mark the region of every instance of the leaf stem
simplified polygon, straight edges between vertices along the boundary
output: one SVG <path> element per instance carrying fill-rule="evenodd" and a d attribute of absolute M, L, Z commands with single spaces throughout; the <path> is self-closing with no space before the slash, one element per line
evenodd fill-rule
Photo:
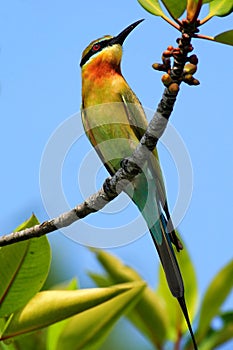
<path fill-rule="evenodd" d="M 177 332 L 177 339 L 174 345 L 174 350 L 180 350 L 180 346 L 182 337 L 182 333 L 180 329 L 180 327 Z"/>
<path fill-rule="evenodd" d="M 204 1 L 200 0 L 199 0 L 197 6 L 193 17 L 191 21 L 191 23 L 197 22 L 196 21 L 198 17 L 202 6 L 202 2 Z"/>
<path fill-rule="evenodd" d="M 176 20 L 177 24 L 170 19 L 170 18 L 165 15 L 164 15 L 160 17 L 162 17 L 162 18 L 175 28 L 180 31 L 180 27 L 181 23 L 179 20 Z"/>
<path fill-rule="evenodd" d="M 206 23 L 208 21 L 213 17 L 213 16 L 209 14 L 201 20 L 200 21 L 200 25 L 202 25 Z"/>
<path fill-rule="evenodd" d="M 214 41 L 214 37 L 209 36 L 201 34 L 196 34 L 195 33 L 194 38 L 204 39 L 207 40 Z"/>

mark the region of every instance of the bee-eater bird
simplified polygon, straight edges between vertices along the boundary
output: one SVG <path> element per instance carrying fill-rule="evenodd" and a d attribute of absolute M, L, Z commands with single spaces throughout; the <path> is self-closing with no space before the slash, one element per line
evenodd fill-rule
<path fill-rule="evenodd" d="M 91 42 L 83 52 L 80 64 L 82 72 L 82 120 L 85 131 L 88 137 L 111 176 L 121 167 L 121 160 L 131 155 L 146 129 L 148 124 L 144 111 L 138 99 L 125 80 L 121 72 L 122 45 L 128 34 L 143 20 L 139 20 L 126 28 L 121 33 L 114 37 L 108 35 Z M 141 212 L 147 224 L 162 264 L 171 293 L 178 299 L 192 337 L 195 350 L 197 347 L 191 326 L 185 301 L 183 281 L 173 248 L 172 243 L 180 250 L 182 246 L 173 228 L 168 208 L 162 173 L 159 165 L 157 152 L 155 149 L 143 168 L 141 173 L 134 178 L 131 184 L 131 189 L 125 189 Z"/>

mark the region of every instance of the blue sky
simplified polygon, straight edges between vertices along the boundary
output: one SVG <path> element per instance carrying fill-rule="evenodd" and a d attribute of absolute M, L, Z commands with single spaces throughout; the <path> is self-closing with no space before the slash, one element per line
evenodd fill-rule
<path fill-rule="evenodd" d="M 116 35 L 129 24 L 141 18 L 146 19 L 129 37 L 125 43 L 122 67 L 123 74 L 145 107 L 153 110 L 159 101 L 163 88 L 160 79 L 161 74 L 151 69 L 151 64 L 159 61 L 163 50 L 169 45 L 174 45 L 179 33 L 160 19 L 145 12 L 135 0 L 111 2 L 103 0 L 97 2 L 55 1 L 12 0 L 7 2 L 0 0 L 0 63 L 1 167 L 0 184 L 1 202 L 0 225 L 2 234 L 9 232 L 34 212 L 42 222 L 48 218 L 42 202 L 39 183 L 41 158 L 46 144 L 57 127 L 71 116 L 79 112 L 81 101 L 81 81 L 79 64 L 81 53 L 90 41 L 106 34 Z M 192 42 L 199 59 L 198 71 L 195 76 L 202 82 L 199 87 L 190 87 L 183 85 L 170 122 L 180 135 L 189 153 L 193 171 L 193 188 L 191 202 L 179 228 L 189 250 L 196 268 L 201 295 L 219 269 L 232 259 L 232 229 L 231 225 L 233 188 L 232 182 L 233 170 L 232 151 L 233 147 L 232 92 L 232 47 L 206 41 L 196 40 Z M 55 233 L 50 235 L 55 258 L 59 259 L 68 278 L 78 274 L 82 286 L 90 285 L 90 281 L 85 276 L 86 269 L 96 269 L 95 261 L 86 248 L 67 239 L 61 234 Z M 134 242 L 112 250 L 128 264 L 135 267 L 153 287 L 156 283 L 157 258 L 147 234 Z M 64 163 L 63 183 L 69 205 L 73 206 L 83 200 L 82 193 L 87 194 L 89 181 L 83 183 L 85 190 L 78 188 L 77 176 L 83 159 L 91 148 L 85 137 L 81 137 L 71 149 Z M 171 157 L 164 147 L 160 146 L 161 160 L 166 180 L 170 208 L 173 208 L 177 197 L 178 187 L 177 169 Z M 232 27 L 232 15 L 228 18 L 217 18 L 207 23 L 202 29 L 203 34 L 214 35 Z M 117 226 L 118 221 L 137 215 L 131 206 L 126 212 L 110 215 L 111 227 Z M 103 226 L 103 214 L 96 214 L 88 219 L 91 224 L 99 227 Z M 92 183 L 93 189 L 98 188 L 107 175 L 102 169 Z M 232 298 L 227 302 L 227 307 L 232 309 Z M 77 132 L 82 133 L 80 122 L 77 126 Z M 230 350 L 230 345 L 223 348 Z"/>

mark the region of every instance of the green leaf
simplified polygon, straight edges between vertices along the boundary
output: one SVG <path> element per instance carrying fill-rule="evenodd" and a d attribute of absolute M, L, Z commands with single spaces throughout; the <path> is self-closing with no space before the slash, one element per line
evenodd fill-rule
<path fill-rule="evenodd" d="M 206 335 L 206 337 L 202 340 L 201 345 L 199 348 L 199 350 L 211 350 L 215 349 L 220 345 L 232 339 L 233 339 L 233 323 L 229 323 L 222 328 L 222 329 L 215 331 L 211 332 L 211 334 Z"/>
<path fill-rule="evenodd" d="M 160 5 L 158 0 L 138 0 L 138 1 L 143 8 L 152 14 L 156 16 L 158 16 L 163 17 L 164 15 L 163 11 Z"/>
<path fill-rule="evenodd" d="M 50 247 L 47 239 L 44 235 L 43 237 L 33 239 L 0 248 L 0 264 L 1 268 L 0 291 L 0 317 L 8 315 L 25 305 L 31 297 L 40 290 L 44 283 L 48 273 L 50 264 L 51 256 Z M 33 214 L 30 219 L 18 227 L 17 230 L 21 230 L 38 224 L 38 221 Z"/>
<path fill-rule="evenodd" d="M 230 261 L 214 278 L 210 284 L 205 294 L 201 304 L 200 311 L 200 315 L 197 334 L 197 338 L 200 340 L 205 336 L 210 327 L 210 324 L 212 320 L 219 312 L 221 306 L 229 294 L 233 287 L 233 261 Z"/>
<path fill-rule="evenodd" d="M 66 326 L 70 319 L 71 318 L 68 318 L 56 323 L 55 323 L 48 327 L 47 340 L 46 345 L 46 350 L 57 350 L 57 345 L 58 341 L 62 334 Z"/>
<path fill-rule="evenodd" d="M 6 344 L 5 345 L 2 341 L 0 344 L 0 350 L 16 350 L 20 349 L 16 347 L 14 343 Z"/>
<path fill-rule="evenodd" d="M 38 293 L 30 300 L 26 306 L 11 316 L 8 321 L 1 337 L 0 340 L 6 339 L 34 331 L 42 328 L 69 317 L 100 305 L 104 306 L 105 302 L 112 299 L 114 300 L 119 295 L 123 294 L 128 296 L 128 293 L 133 289 L 131 296 L 135 296 L 136 294 L 140 294 L 145 286 L 145 284 L 140 282 L 134 282 L 101 289 L 95 288 L 90 289 L 62 291 L 63 290 L 51 291 L 45 291 Z M 126 298 L 128 303 L 129 299 Z"/>
<path fill-rule="evenodd" d="M 65 320 L 55 323 L 48 327 L 47 334 L 46 350 L 56 350 L 57 348 L 57 344 L 58 340 L 66 325 L 69 320 L 70 319 L 65 319 Z M 68 284 L 61 284 L 56 287 L 58 288 L 53 288 L 51 289 L 68 290 L 76 290 L 77 288 L 77 281 L 76 279 L 72 279 Z"/>
<path fill-rule="evenodd" d="M 178 0 L 180 1 L 174 0 L 162 0 L 162 2 L 173 19 L 177 19 L 177 18 L 181 17 L 181 16 L 184 12 L 186 8 L 187 2 L 187 0 Z"/>
<path fill-rule="evenodd" d="M 44 330 L 40 330 L 38 331 L 33 333 L 22 337 L 19 337 L 11 343 L 15 345 L 15 350 L 39 350 L 46 349 L 46 331 Z"/>
<path fill-rule="evenodd" d="M 83 313 L 72 318 L 67 324 L 57 344 L 56 350 L 70 349 L 83 350 L 97 350 L 101 344 L 105 339 L 113 325 L 122 314 L 124 314 L 135 305 L 140 297 L 145 285 L 140 282 L 135 282 L 131 284 L 133 287 L 127 291 L 106 302 L 102 305 L 97 306 L 89 311 Z"/>
<path fill-rule="evenodd" d="M 0 334 L 5 326 L 6 320 L 4 318 L 0 318 Z"/>
<path fill-rule="evenodd" d="M 219 315 L 224 323 L 226 324 L 231 322 L 232 324 L 233 322 L 233 312 L 232 310 L 230 311 L 224 312 Z"/>
<path fill-rule="evenodd" d="M 210 2 L 209 7 L 209 12 L 208 17 L 218 16 L 221 17 L 229 15 L 233 10 L 233 1 L 231 0 L 214 0 Z"/>
<path fill-rule="evenodd" d="M 18 226 L 14 231 L 14 232 L 18 232 L 27 228 L 33 227 L 34 226 L 38 224 L 39 224 L 39 222 L 37 218 L 33 213 L 30 218 Z"/>
<path fill-rule="evenodd" d="M 94 273 L 90 272 L 88 272 L 89 277 L 93 280 L 98 287 L 107 287 L 114 284 L 114 281 L 110 278 L 107 276 Z"/>
<path fill-rule="evenodd" d="M 151 289 L 147 287 L 143 292 L 143 296 L 137 304 L 134 309 L 131 310 L 127 315 L 127 317 L 141 333 L 145 335 L 154 345 L 158 345 L 162 344 L 164 339 L 158 340 L 159 338 L 154 330 L 154 326 L 149 328 L 145 323 L 145 318 L 147 318 L 147 314 L 151 312 L 152 308 L 150 306 L 155 304 L 155 307 L 157 307 L 157 301 L 158 303 L 157 297 Z M 104 287 L 112 285 L 115 282 L 109 277 L 102 275 L 92 273 L 88 273 L 89 275 L 98 287 Z M 158 301 L 161 303 L 162 305 L 162 301 Z M 156 318 L 156 322 L 158 321 Z M 143 309 L 143 314 L 142 312 Z M 162 314 L 162 309 L 161 312 Z"/>
<path fill-rule="evenodd" d="M 144 291 L 142 297 L 138 303 L 133 310 L 129 313 L 129 318 L 138 329 L 156 346 L 161 347 L 166 338 L 167 329 L 168 321 L 168 315 L 164 312 L 163 303 L 163 297 L 160 297 L 153 292 L 148 286 Z M 95 251 L 95 252 L 99 261 L 108 273 L 111 279 L 116 283 L 120 283 L 134 281 L 143 281 L 137 272 L 131 268 L 123 264 L 119 259 L 112 255 L 104 251 L 99 250 Z"/>
<path fill-rule="evenodd" d="M 169 333 L 168 338 L 173 341 L 177 340 L 177 332 L 183 333 L 187 331 L 187 326 L 184 317 L 180 308 L 179 304 L 176 299 L 172 296 L 167 284 L 166 278 L 163 270 L 160 265 L 159 272 L 159 281 L 158 285 L 157 294 L 163 298 L 166 310 L 165 312 L 169 315 L 169 320 L 170 324 L 168 326 Z M 195 269 L 188 253 L 187 249 L 183 243 L 184 248 L 180 253 L 175 252 L 177 259 L 183 278 L 185 289 L 185 298 L 187 307 L 189 312 L 190 320 L 192 320 L 195 314 L 197 305 L 198 293 L 197 279 L 196 278 Z"/>
<path fill-rule="evenodd" d="M 76 278 L 74 278 L 69 281 L 67 281 L 54 285 L 49 289 L 51 290 L 74 290 L 78 289 L 78 282 Z"/>
<path fill-rule="evenodd" d="M 219 34 L 214 37 L 214 40 L 217 42 L 233 46 L 233 30 L 230 30 Z"/>

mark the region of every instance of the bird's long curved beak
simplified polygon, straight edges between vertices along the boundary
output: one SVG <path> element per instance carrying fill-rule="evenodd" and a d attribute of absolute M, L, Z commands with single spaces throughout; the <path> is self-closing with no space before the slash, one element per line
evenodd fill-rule
<path fill-rule="evenodd" d="M 145 20 L 143 19 L 141 19 L 137 21 L 130 25 L 122 31 L 116 36 L 111 39 L 110 40 L 110 45 L 118 44 L 123 45 L 123 43 L 126 38 L 135 27 L 143 21 Z"/>

